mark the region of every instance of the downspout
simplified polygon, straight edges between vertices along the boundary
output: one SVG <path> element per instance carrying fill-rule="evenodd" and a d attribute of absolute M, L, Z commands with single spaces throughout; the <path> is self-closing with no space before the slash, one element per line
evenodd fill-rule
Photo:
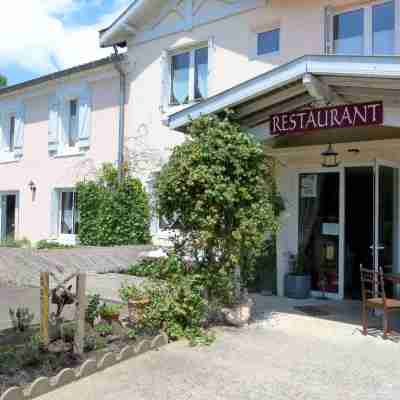
<path fill-rule="evenodd" d="M 122 67 L 119 59 L 119 55 L 118 51 L 117 46 L 114 46 L 114 54 L 111 56 L 114 60 L 114 65 L 119 74 L 120 78 L 120 84 L 119 107 L 119 120 L 118 143 L 118 158 L 117 162 L 118 170 L 118 181 L 122 182 L 124 175 L 124 144 L 125 122 L 125 113 L 126 91 L 126 74 Z"/>

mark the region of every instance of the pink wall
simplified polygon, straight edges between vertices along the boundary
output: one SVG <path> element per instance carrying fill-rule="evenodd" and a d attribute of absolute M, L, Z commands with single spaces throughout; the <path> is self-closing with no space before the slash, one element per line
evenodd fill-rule
<path fill-rule="evenodd" d="M 24 146 L 22 159 L 16 162 L 8 163 L 0 163 L 0 192 L 11 191 L 18 191 L 20 198 L 20 208 L 18 230 L 20 238 L 26 237 L 34 242 L 41 239 L 48 239 L 51 235 L 51 223 L 52 191 L 56 188 L 71 188 L 81 179 L 105 162 L 115 162 L 117 158 L 118 104 L 119 88 L 118 77 L 109 77 L 89 84 L 92 94 L 92 125 L 90 147 L 86 154 L 59 158 L 49 156 L 48 149 L 48 143 L 49 93 L 24 99 L 25 111 Z M 35 200 L 27 184 L 33 180 L 37 187 Z"/>

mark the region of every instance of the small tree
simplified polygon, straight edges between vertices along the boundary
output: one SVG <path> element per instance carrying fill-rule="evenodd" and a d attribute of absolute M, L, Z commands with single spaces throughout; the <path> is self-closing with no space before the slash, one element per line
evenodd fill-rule
<path fill-rule="evenodd" d="M 0 87 L 7 86 L 8 82 L 7 78 L 4 76 L 0 74 Z"/>
<path fill-rule="evenodd" d="M 79 238 L 81 243 L 85 245 L 103 246 L 145 244 L 151 240 L 149 231 L 150 219 L 149 202 L 148 197 L 140 181 L 126 173 L 122 182 L 118 183 L 118 171 L 112 164 L 104 164 L 95 180 L 82 182 L 77 185 L 78 201 L 80 216 Z"/>
<path fill-rule="evenodd" d="M 223 118 L 212 116 L 204 116 L 192 122 L 189 128 L 187 141 L 174 149 L 172 156 L 161 172 L 157 184 L 159 211 L 169 223 L 169 228 L 180 231 L 175 240 L 175 245 L 178 251 L 189 252 L 199 265 L 209 272 L 208 279 L 209 289 L 216 294 L 225 288 L 228 281 L 232 282 L 233 273 L 239 266 L 249 268 L 249 254 L 254 254 L 260 249 L 268 232 L 275 233 L 278 227 L 278 216 L 281 204 L 275 185 L 273 162 L 267 157 L 262 146 L 245 133 L 237 123 L 233 122 L 229 113 Z M 225 281 L 221 283 L 221 277 L 227 277 Z"/>

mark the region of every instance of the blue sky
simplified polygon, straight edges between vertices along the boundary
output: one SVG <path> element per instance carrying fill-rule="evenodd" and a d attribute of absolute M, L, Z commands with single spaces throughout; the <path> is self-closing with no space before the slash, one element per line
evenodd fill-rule
<path fill-rule="evenodd" d="M 0 73 L 8 77 L 9 84 L 13 84 L 28 80 L 42 75 L 107 56 L 111 53 L 111 49 L 100 49 L 98 42 L 98 30 L 107 26 L 129 5 L 132 0 L 2 0 L 2 14 L 0 18 Z"/>

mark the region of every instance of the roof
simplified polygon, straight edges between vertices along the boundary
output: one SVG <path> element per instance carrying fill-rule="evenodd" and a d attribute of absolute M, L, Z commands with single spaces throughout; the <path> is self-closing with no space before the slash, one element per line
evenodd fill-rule
<path fill-rule="evenodd" d="M 266 122 L 272 114 L 302 107 L 319 100 L 318 96 L 334 96 L 337 85 L 342 92 L 339 97 L 347 101 L 357 100 L 356 95 L 378 99 L 383 96 L 382 89 L 386 93 L 394 89 L 400 90 L 400 57 L 332 56 L 316 56 L 312 55 L 302 57 L 280 66 L 198 103 L 176 113 L 169 115 L 167 123 L 171 129 L 184 130 L 191 120 L 195 119 L 202 115 L 220 112 L 228 108 L 236 109 L 241 120 L 248 122 L 248 126 L 253 127 Z M 380 80 L 379 84 L 375 83 L 368 89 L 369 83 L 373 80 Z M 398 91 L 396 95 L 392 93 L 393 98 L 398 97 Z M 306 75 L 308 80 L 304 79 Z"/>
<path fill-rule="evenodd" d="M 51 81 L 66 77 L 74 74 L 94 69 L 114 63 L 116 61 L 121 61 L 125 58 L 124 54 L 121 54 L 117 56 L 112 56 L 97 60 L 87 63 L 83 64 L 67 69 L 43 76 L 27 81 L 13 85 L 7 86 L 0 88 L 0 96 L 5 94 L 9 94 L 20 90 L 32 87 Z"/>
<path fill-rule="evenodd" d="M 165 0 L 134 0 L 120 16 L 108 27 L 100 31 L 100 47 L 121 46 L 126 46 L 126 37 L 135 34 L 139 26 L 141 26 L 153 17 L 159 14 L 161 8 L 165 5 Z"/>

